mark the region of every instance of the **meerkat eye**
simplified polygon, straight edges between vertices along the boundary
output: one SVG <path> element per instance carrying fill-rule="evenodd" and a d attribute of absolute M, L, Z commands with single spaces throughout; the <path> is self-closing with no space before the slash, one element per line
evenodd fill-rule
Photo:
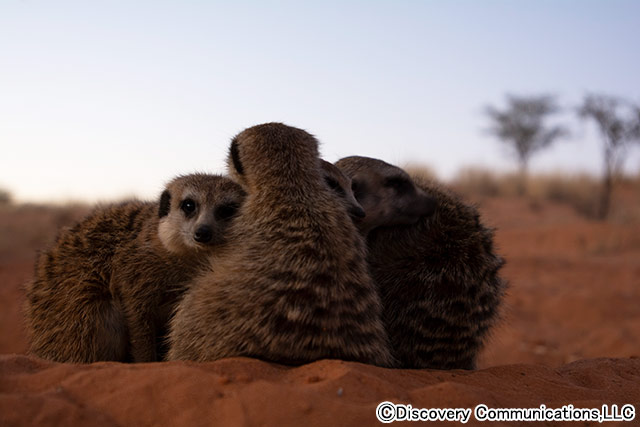
<path fill-rule="evenodd" d="M 411 187 L 411 183 L 407 178 L 400 176 L 391 177 L 387 178 L 384 182 L 384 186 L 393 188 L 399 191 L 407 190 Z"/>
<path fill-rule="evenodd" d="M 231 203 L 219 206 L 216 210 L 215 215 L 218 219 L 227 220 L 234 216 L 237 212 L 239 205 L 234 203 Z"/>
<path fill-rule="evenodd" d="M 196 203 L 193 199 L 187 198 L 181 202 L 180 208 L 186 215 L 190 215 L 191 214 L 195 211 L 196 207 Z"/>
<path fill-rule="evenodd" d="M 345 193 L 344 189 L 341 187 L 337 180 L 330 176 L 325 176 L 325 181 L 329 187 L 331 189 L 337 193 L 341 195 L 344 195 Z"/>

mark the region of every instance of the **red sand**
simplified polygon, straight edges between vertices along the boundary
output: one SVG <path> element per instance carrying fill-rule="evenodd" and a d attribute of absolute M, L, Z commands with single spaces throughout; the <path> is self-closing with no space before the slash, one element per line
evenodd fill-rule
<path fill-rule="evenodd" d="M 640 301 L 640 223 L 594 223 L 578 217 L 569 207 L 540 203 L 533 208 L 524 200 L 493 199 L 484 201 L 481 208 L 487 222 L 499 228 L 495 239 L 500 252 L 508 261 L 503 273 L 510 283 L 504 318 L 481 356 L 479 371 L 391 370 L 328 359 L 292 369 L 242 357 L 204 364 L 188 363 L 65 365 L 9 353 L 25 354 L 28 344 L 22 327 L 20 307 L 24 297 L 20 287 L 32 275 L 34 249 L 42 245 L 42 239 L 31 242 L 8 241 L 5 231 L 0 243 L 0 354 L 0 401 L 0 425 L 366 425 L 376 423 L 375 406 L 385 400 L 421 407 L 472 408 L 482 402 L 491 407 L 560 407 L 566 404 L 590 408 L 612 403 L 633 405 L 640 411 Z M 640 425 L 640 415 L 634 422 L 620 425 Z M 563 425 L 598 425 L 594 422 Z M 13 220 L 2 212 L 3 222 Z M 548 422 L 527 425 L 556 425 Z"/>
<path fill-rule="evenodd" d="M 588 408 L 609 404 L 640 404 L 640 359 L 595 359 L 576 362 L 557 369 L 534 365 L 509 365 L 477 371 L 391 370 L 350 362 L 325 360 L 292 369 L 246 358 L 234 358 L 203 364 L 178 362 L 132 365 L 101 363 L 89 365 L 71 365 L 52 363 L 24 356 L 1 356 L 0 361 L 0 424 L 5 425 L 159 425 L 174 426 L 223 425 L 323 426 L 328 425 L 371 425 L 376 423 L 376 407 L 381 401 L 409 404 L 419 408 L 472 408 L 481 403 L 491 407 L 538 407 L 542 404 L 555 409 L 567 404 Z M 481 425 L 501 425 L 487 422 Z"/>

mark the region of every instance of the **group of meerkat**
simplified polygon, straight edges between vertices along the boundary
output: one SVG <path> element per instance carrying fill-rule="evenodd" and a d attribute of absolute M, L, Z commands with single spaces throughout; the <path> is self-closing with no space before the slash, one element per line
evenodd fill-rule
<path fill-rule="evenodd" d="M 134 201 L 99 207 L 74 227 L 63 229 L 52 246 L 38 256 L 34 280 L 27 284 L 26 322 L 34 355 L 57 361 L 90 363 L 96 361 L 147 362 L 165 360 L 209 361 L 232 356 L 246 356 L 287 364 L 301 364 L 328 357 L 396 368 L 474 369 L 478 354 L 499 314 L 505 283 L 498 274 L 504 261 L 493 251 L 493 232 L 482 224 L 475 209 L 433 183 L 424 182 L 383 161 L 364 157 L 348 157 L 331 164 L 319 158 L 317 139 L 305 131 L 274 122 L 247 128 L 231 140 L 228 159 L 228 176 L 196 174 L 177 177 L 168 184 L 157 202 Z"/>

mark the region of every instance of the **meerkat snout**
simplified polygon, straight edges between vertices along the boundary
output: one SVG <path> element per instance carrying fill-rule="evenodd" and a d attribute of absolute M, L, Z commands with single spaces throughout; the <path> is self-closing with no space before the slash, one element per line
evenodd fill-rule
<path fill-rule="evenodd" d="M 200 214 L 200 216 L 193 227 L 193 240 L 199 244 L 208 245 L 214 245 L 222 243 L 224 239 L 223 232 L 229 222 L 235 215 L 239 207 L 239 203 L 232 201 L 228 201 L 215 207 L 212 211 L 208 210 L 203 210 Z"/>
<path fill-rule="evenodd" d="M 366 217 L 366 214 L 362 208 L 357 206 L 354 206 L 350 208 L 349 213 L 351 216 L 357 219 L 362 219 Z"/>
<path fill-rule="evenodd" d="M 341 196 L 346 205 L 347 211 L 352 218 L 356 220 L 364 218 L 366 214 L 364 210 L 355 199 L 353 193 L 350 189 L 350 185 L 345 187 L 333 177 L 328 175 L 325 177 L 325 181 L 328 186 L 340 196 Z"/>
<path fill-rule="evenodd" d="M 225 232 L 243 201 L 245 194 L 241 187 L 231 181 L 220 181 L 216 187 L 207 182 L 206 174 L 193 174 L 181 179 L 174 180 L 168 187 L 161 197 L 159 209 L 159 236 L 166 249 L 173 253 L 188 253 L 193 249 L 206 252 L 225 241 Z M 209 191 L 202 191 L 205 187 Z"/>
<path fill-rule="evenodd" d="M 414 184 L 408 177 L 401 177 L 399 184 L 396 185 L 393 190 L 398 201 L 396 207 L 396 211 L 401 217 L 404 216 L 407 223 L 411 224 L 415 222 L 420 218 L 424 216 L 429 216 L 434 213 L 437 205 L 436 200 L 428 195 L 421 189 Z"/>
<path fill-rule="evenodd" d="M 196 242 L 203 243 L 207 243 L 212 239 L 213 233 L 211 227 L 207 225 L 200 225 L 196 230 L 194 234 L 194 239 Z"/>

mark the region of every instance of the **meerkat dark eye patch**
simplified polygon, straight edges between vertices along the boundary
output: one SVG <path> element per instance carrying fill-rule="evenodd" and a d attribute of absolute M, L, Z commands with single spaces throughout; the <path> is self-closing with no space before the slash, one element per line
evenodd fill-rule
<path fill-rule="evenodd" d="M 393 188 L 399 191 L 408 191 L 411 187 L 411 183 L 407 178 L 400 176 L 396 176 L 392 177 L 389 177 L 384 180 L 384 186 L 387 187 Z"/>
<path fill-rule="evenodd" d="M 234 138 L 231 143 L 230 149 L 230 153 L 234 167 L 236 170 L 238 174 L 243 175 L 244 173 L 244 169 L 242 163 L 240 159 L 239 151 L 238 147 L 237 140 Z"/>
<path fill-rule="evenodd" d="M 223 220 L 227 220 L 233 217 L 237 212 L 239 208 L 239 205 L 235 203 L 225 204 L 220 206 L 216 208 L 215 214 L 216 218 Z"/>
<path fill-rule="evenodd" d="M 366 185 L 362 182 L 357 179 L 354 178 L 352 181 L 351 187 L 354 194 L 354 197 L 359 201 L 363 199 L 365 197 L 366 193 Z"/>
<path fill-rule="evenodd" d="M 170 210 L 171 196 L 171 195 L 168 190 L 165 190 L 161 195 L 159 205 L 158 215 L 161 218 L 168 215 Z"/>
<path fill-rule="evenodd" d="M 330 176 L 325 176 L 325 181 L 329 187 L 330 189 L 334 191 L 340 195 L 345 195 L 345 191 L 344 190 L 340 185 L 337 180 Z"/>
<path fill-rule="evenodd" d="M 188 198 L 184 200 L 183 200 L 180 205 L 181 210 L 188 216 L 192 214 L 196 209 L 197 206 L 195 201 L 192 199 Z"/>

